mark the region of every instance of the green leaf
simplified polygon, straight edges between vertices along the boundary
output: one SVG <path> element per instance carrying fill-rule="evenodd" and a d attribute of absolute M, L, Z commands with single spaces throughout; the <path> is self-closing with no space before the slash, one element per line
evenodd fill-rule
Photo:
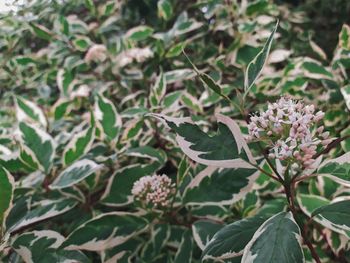
<path fill-rule="evenodd" d="M 263 48 L 249 64 L 248 64 L 245 75 L 244 86 L 245 91 L 244 95 L 246 96 L 260 75 L 263 68 L 267 60 L 275 33 L 277 30 L 279 22 L 277 22 L 272 32 L 266 42 Z"/>
<path fill-rule="evenodd" d="M 167 160 L 167 156 L 165 152 L 162 150 L 150 147 L 151 146 L 140 146 L 142 147 L 132 148 L 129 149 L 124 153 L 128 156 L 138 157 L 142 158 L 146 158 L 159 163 L 159 167 L 160 166 L 164 165 Z"/>
<path fill-rule="evenodd" d="M 347 86 L 342 87 L 340 90 L 343 96 L 348 109 L 349 111 L 350 109 L 350 85 L 345 85 Z"/>
<path fill-rule="evenodd" d="M 348 25 L 344 24 L 339 34 L 339 46 L 344 49 L 346 50 L 350 50 L 350 27 Z"/>
<path fill-rule="evenodd" d="M 152 86 L 151 91 L 149 98 L 150 103 L 152 107 L 156 107 L 159 106 L 160 102 L 164 96 L 166 92 L 166 85 L 167 85 L 165 77 L 162 70 L 161 70 L 159 75 L 154 85 Z"/>
<path fill-rule="evenodd" d="M 181 149 L 188 157 L 197 162 L 202 164 L 224 168 L 253 168 L 252 164 L 256 163 L 247 145 L 238 125 L 233 120 L 226 116 L 218 114 L 216 115 L 218 122 L 218 131 L 215 135 L 211 136 L 201 130 L 189 117 L 183 118 L 175 118 L 160 114 L 149 114 L 161 120 L 177 134 L 176 139 Z"/>
<path fill-rule="evenodd" d="M 152 35 L 154 31 L 154 29 L 148 26 L 136 26 L 138 27 L 131 28 L 126 34 L 126 38 L 133 41 L 140 41 L 146 39 Z"/>
<path fill-rule="evenodd" d="M 65 166 L 71 164 L 86 154 L 90 149 L 95 138 L 95 130 L 94 126 L 92 126 L 74 135 L 73 137 L 66 147 L 64 152 L 63 155 L 63 163 Z"/>
<path fill-rule="evenodd" d="M 259 216 L 248 218 L 237 221 L 223 227 L 215 234 L 205 248 L 202 255 L 203 260 L 212 258 L 217 259 L 227 259 L 234 258 L 243 254 L 243 251 L 245 247 L 251 239 L 258 228 L 264 223 L 265 219 Z"/>
<path fill-rule="evenodd" d="M 232 169 L 219 169 L 216 167 L 209 166 L 198 174 L 188 185 L 185 190 L 183 201 L 187 204 L 210 205 L 229 205 L 238 201 L 244 197 L 251 189 L 260 172 L 255 169 L 244 169 L 240 168 Z"/>
<path fill-rule="evenodd" d="M 101 251 L 119 245 L 123 243 L 132 237 L 137 235 L 146 230 L 148 226 L 148 222 L 140 216 L 125 212 L 112 212 L 110 213 L 102 214 L 92 219 L 75 229 L 67 238 L 61 246 L 66 250 L 73 250 L 80 249 L 94 251 Z"/>
<path fill-rule="evenodd" d="M 159 0 L 157 4 L 158 10 L 158 16 L 164 19 L 165 20 L 169 20 L 171 17 L 173 13 L 173 9 L 170 1 L 168 0 Z"/>
<path fill-rule="evenodd" d="M 137 164 L 126 166 L 118 170 L 113 174 L 109 180 L 106 190 L 101 198 L 101 202 L 106 205 L 115 207 L 124 206 L 133 202 L 133 197 L 131 192 L 134 182 L 144 176 L 148 175 L 152 175 L 160 168 L 159 163 L 156 162 L 152 164 L 144 165 Z"/>
<path fill-rule="evenodd" d="M 224 227 L 224 225 L 210 220 L 204 219 L 196 221 L 192 225 L 192 229 L 193 237 L 198 247 L 202 250 L 204 250 L 206 246 L 212 238 L 218 231 Z"/>
<path fill-rule="evenodd" d="M 346 186 L 350 186 L 350 152 L 349 152 L 339 157 L 334 159 L 328 160 L 322 163 L 318 169 L 318 174 L 327 176 L 333 180 L 338 183 Z"/>
<path fill-rule="evenodd" d="M 183 51 L 184 54 L 189 62 L 192 66 L 194 70 L 197 74 L 200 79 L 208 88 L 212 90 L 219 95 L 228 100 L 230 100 L 227 96 L 222 93 L 222 87 L 213 80 L 210 76 L 205 73 L 201 73 L 197 68 L 192 62 L 185 52 Z"/>
<path fill-rule="evenodd" d="M 50 170 L 53 163 L 53 159 L 55 154 L 55 145 L 54 141 L 51 136 L 44 131 L 32 125 L 21 122 L 19 124 L 20 139 L 20 143 L 21 149 L 20 158 L 25 164 L 34 169 L 38 169 L 48 174 Z"/>
<path fill-rule="evenodd" d="M 307 60 L 303 62 L 302 66 L 304 70 L 304 75 L 309 78 L 314 79 L 331 79 L 333 78 L 333 74 L 329 71 L 322 65 L 318 62 L 313 60 Z"/>
<path fill-rule="evenodd" d="M 12 225 L 8 231 L 13 232 L 18 230 L 29 225 L 60 215 L 72 209 L 78 204 L 76 200 L 70 199 L 60 199 L 56 200 L 46 200 L 36 203 L 36 207 L 26 213 L 23 218 L 18 218 L 16 223 Z"/>
<path fill-rule="evenodd" d="M 59 262 L 77 262 L 86 263 L 91 261 L 80 251 L 66 251 L 59 248 L 63 242 L 65 238 L 57 232 L 49 230 L 39 231 L 27 232 L 17 237 L 13 243 L 12 247 L 22 258 L 26 263 L 36 263 Z"/>
<path fill-rule="evenodd" d="M 57 73 L 57 75 L 56 79 L 57 85 L 62 95 L 66 96 L 67 97 L 69 93 L 70 89 L 70 85 L 73 83 L 74 77 L 71 71 L 69 70 L 64 69 L 60 69 Z"/>
<path fill-rule="evenodd" d="M 191 233 L 188 229 L 183 235 L 181 241 L 180 245 L 176 254 L 175 257 L 174 263 L 191 263 L 192 261 L 192 251 L 193 243 Z"/>
<path fill-rule="evenodd" d="M 334 225 L 338 228 L 342 229 L 346 231 L 350 231 L 350 200 L 345 200 L 343 201 L 337 202 L 326 205 L 318 208 L 312 212 L 312 216 L 314 216 L 319 215 L 322 219 L 325 224 L 324 225 L 330 224 L 329 225 L 332 230 L 331 226 Z"/>
<path fill-rule="evenodd" d="M 48 41 L 51 40 L 52 36 L 52 32 L 51 32 L 45 27 L 41 25 L 33 23 L 30 23 L 30 26 L 35 34 L 40 38 Z"/>
<path fill-rule="evenodd" d="M 4 231 L 4 223 L 12 205 L 13 194 L 15 186 L 15 183 L 13 178 L 9 172 L 7 170 L 0 166 L 0 240 L 1 242 L 1 238 Z"/>
<path fill-rule="evenodd" d="M 96 172 L 100 169 L 101 169 L 101 166 L 92 161 L 87 159 L 83 159 L 76 162 L 75 162 L 64 170 L 59 175 L 53 182 L 50 186 L 51 189 L 59 189 L 69 187 L 74 185 L 80 182 Z"/>
<path fill-rule="evenodd" d="M 42 125 L 42 127 L 46 128 L 47 126 L 47 121 L 45 116 L 42 110 L 36 105 L 32 102 L 18 96 L 16 96 L 15 99 L 17 114 L 16 113 L 17 121 L 21 122 L 25 122 L 23 121 L 38 123 Z"/>
<path fill-rule="evenodd" d="M 281 212 L 267 220 L 258 228 L 254 235 L 245 248 L 241 263 L 260 263 L 258 262 L 267 263 L 265 262 L 274 263 L 297 263 L 305 261 L 301 244 L 302 243 L 299 226 L 298 226 L 293 217 L 291 212 Z"/>
<path fill-rule="evenodd" d="M 79 37 L 74 37 L 76 38 L 72 41 L 75 48 L 78 50 L 83 52 L 87 50 L 92 44 L 92 42 L 88 37 L 84 36 L 77 36 Z"/>
<path fill-rule="evenodd" d="M 96 121 L 97 127 L 101 130 L 101 134 L 102 138 L 109 142 L 112 147 L 115 147 L 119 137 L 122 126 L 122 120 L 116 109 L 116 108 L 112 102 L 106 98 L 100 95 L 97 95 L 97 99 L 95 103 L 94 109 L 94 113 Z"/>

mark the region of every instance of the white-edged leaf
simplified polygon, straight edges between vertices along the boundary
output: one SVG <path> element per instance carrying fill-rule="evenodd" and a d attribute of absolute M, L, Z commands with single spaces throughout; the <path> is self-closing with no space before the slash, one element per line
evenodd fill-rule
<path fill-rule="evenodd" d="M 350 112 L 350 85 L 345 85 L 347 86 L 342 87 L 340 90 L 343 96 L 348 109 Z"/>
<path fill-rule="evenodd" d="M 120 115 L 117 111 L 115 106 L 111 101 L 101 95 L 97 95 L 97 97 L 94 108 L 94 113 L 97 127 L 101 130 L 101 134 L 102 138 L 106 140 L 114 147 L 117 142 L 121 130 L 122 124 L 122 120 Z"/>
<path fill-rule="evenodd" d="M 266 220 L 257 230 L 245 248 L 241 263 L 267 263 L 265 262 L 274 263 L 298 263 L 305 262 L 303 251 L 301 246 L 302 242 L 299 226 L 295 221 L 291 212 L 281 212 Z"/>
<path fill-rule="evenodd" d="M 264 222 L 265 218 L 258 216 L 248 218 L 237 221 L 223 227 L 214 235 L 210 241 L 205 247 L 202 256 L 202 260 L 209 259 L 221 259 L 219 260 L 234 258 L 243 254 L 244 249 L 253 236 L 255 232 Z"/>
<path fill-rule="evenodd" d="M 6 169 L 1 166 L 0 167 L 0 241 L 1 243 L 1 239 L 3 232 L 4 234 L 4 224 L 7 216 L 12 206 L 13 194 L 15 186 L 15 182 L 12 176 Z"/>
<path fill-rule="evenodd" d="M 224 225 L 207 219 L 203 219 L 197 221 L 192 224 L 192 234 L 195 241 L 198 247 L 202 250 L 204 250 L 206 246 L 212 238 L 218 231 L 224 227 Z"/>
<path fill-rule="evenodd" d="M 166 125 L 176 133 L 176 140 L 182 150 L 188 157 L 197 162 L 205 165 L 226 168 L 253 168 L 252 164 L 256 163 L 240 130 L 239 126 L 233 120 L 226 116 L 219 114 L 216 115 L 218 122 L 218 130 L 217 134 L 210 136 L 201 130 L 189 117 L 181 118 L 168 117 L 168 116 L 160 114 L 149 114 L 163 121 L 165 125 Z"/>
<path fill-rule="evenodd" d="M 90 160 L 86 159 L 83 159 L 76 162 L 75 162 L 60 173 L 58 177 L 54 180 L 50 186 L 51 189 L 59 189 L 69 187 L 74 185 L 80 182 L 85 179 L 89 176 L 101 169 L 101 166 Z"/>
<path fill-rule="evenodd" d="M 50 135 L 44 131 L 37 127 L 30 124 L 23 122 L 19 122 L 20 145 L 21 147 L 20 158 L 24 163 L 35 170 L 39 169 L 47 174 L 50 170 L 52 166 L 55 153 L 56 146 L 54 141 Z"/>
<path fill-rule="evenodd" d="M 274 28 L 262 49 L 248 65 L 246 70 L 244 84 L 245 93 L 243 94 L 247 95 L 249 91 L 256 81 L 260 75 L 261 72 L 267 60 L 275 33 L 277 30 L 279 22 L 277 22 Z"/>
<path fill-rule="evenodd" d="M 45 129 L 47 126 L 47 121 L 45 116 L 43 112 L 37 105 L 30 101 L 25 99 L 18 96 L 16 96 L 15 99 L 16 108 L 17 112 L 16 113 L 17 121 L 20 122 L 32 122 L 41 124 Z"/>
<path fill-rule="evenodd" d="M 199 173 L 188 185 L 185 190 L 183 200 L 186 204 L 209 205 L 230 205 L 242 199 L 251 189 L 260 172 L 254 168 L 250 169 L 241 168 L 221 169 L 213 166 L 209 166 Z"/>
<path fill-rule="evenodd" d="M 179 247 L 175 256 L 174 263 L 191 263 L 192 261 L 192 251 L 193 243 L 191 233 L 188 229 L 183 235 Z"/>
<path fill-rule="evenodd" d="M 66 251 L 59 248 L 63 242 L 65 238 L 60 234 L 54 231 L 48 230 L 43 230 L 41 231 L 26 232 L 17 237 L 13 243 L 12 247 L 21 257 L 25 263 L 36 263 L 59 262 L 72 262 L 87 263 L 91 261 L 81 252 L 79 251 Z"/>
<path fill-rule="evenodd" d="M 77 205 L 77 201 L 70 199 L 59 199 L 57 200 L 48 200 L 42 201 L 36 204 L 36 207 L 32 209 L 25 214 L 23 218 L 19 219 L 8 231 L 13 232 L 20 229 L 24 227 L 43 220 L 54 217 L 61 214 L 65 213 L 73 208 Z"/>
<path fill-rule="evenodd" d="M 88 221 L 76 229 L 70 234 L 62 245 L 66 250 L 73 250 L 80 249 L 94 251 L 101 251 L 119 245 L 123 243 L 132 237 L 137 235 L 147 229 L 148 223 L 145 219 L 140 216 L 125 212 L 112 212 L 110 213 L 102 214 Z"/>
<path fill-rule="evenodd" d="M 77 160 L 83 156 L 90 150 L 92 145 L 95 138 L 95 128 L 92 126 L 74 135 L 73 136 L 71 140 L 65 148 L 64 152 L 63 153 L 63 159 L 62 161 L 65 166 L 70 164 Z"/>
<path fill-rule="evenodd" d="M 155 84 L 152 86 L 150 95 L 149 97 L 150 105 L 153 107 L 159 106 L 160 103 L 166 92 L 166 85 L 167 85 L 165 76 L 162 70 L 161 70 L 159 75 L 156 80 Z"/>
<path fill-rule="evenodd" d="M 154 30 L 154 29 L 148 26 L 147 26 L 141 25 L 143 26 L 139 26 L 129 29 L 125 35 L 126 38 L 133 41 L 138 41 L 143 40 L 149 37 L 153 34 Z"/>
<path fill-rule="evenodd" d="M 334 159 L 328 160 L 322 163 L 318 169 L 318 174 L 326 176 L 338 183 L 344 185 L 348 187 L 350 186 L 350 152 L 349 152 L 339 157 Z"/>

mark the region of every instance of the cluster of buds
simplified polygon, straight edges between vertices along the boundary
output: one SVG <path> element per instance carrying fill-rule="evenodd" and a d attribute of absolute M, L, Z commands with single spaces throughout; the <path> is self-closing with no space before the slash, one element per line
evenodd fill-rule
<path fill-rule="evenodd" d="M 325 147 L 333 140 L 329 138 L 329 132 L 324 132 L 324 126 L 317 126 L 324 116 L 324 112 L 320 111 L 315 113 L 315 109 L 314 105 L 305 105 L 300 101 L 295 101 L 289 98 L 281 97 L 277 102 L 268 104 L 268 108 L 265 112 L 260 112 L 259 116 L 252 116 L 248 125 L 249 133 L 249 140 L 255 140 L 264 141 L 270 144 L 271 148 L 269 158 L 276 158 L 282 161 L 293 164 L 294 169 L 302 168 L 309 169 L 315 161 L 312 157 L 316 154 L 319 147 Z"/>
<path fill-rule="evenodd" d="M 164 174 L 162 175 L 144 176 L 134 183 L 132 190 L 132 192 L 135 201 L 140 202 L 143 207 L 152 208 L 165 208 L 169 206 L 175 193 L 175 184 L 173 184 L 170 178 Z"/>
<path fill-rule="evenodd" d="M 142 63 L 143 62 L 149 58 L 153 57 L 153 53 L 151 49 L 148 47 L 144 47 L 146 48 L 132 48 L 122 52 L 115 58 L 116 62 L 119 67 L 123 67 L 135 61 L 138 63 Z"/>

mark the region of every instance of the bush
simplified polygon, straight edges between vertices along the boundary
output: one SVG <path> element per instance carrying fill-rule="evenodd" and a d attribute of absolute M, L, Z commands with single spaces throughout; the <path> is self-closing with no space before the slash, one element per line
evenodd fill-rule
<path fill-rule="evenodd" d="M 0 185 L 0 259 L 5 262 L 288 262 L 348 262 L 350 230 L 350 87 L 348 81 L 350 62 L 350 26 L 331 20 L 341 31 L 330 30 L 327 39 L 310 18 L 322 16 L 328 7 L 323 5 L 314 13 L 315 0 L 295 4 L 282 1 L 235 1 L 213 0 L 198 1 L 152 0 L 139 1 L 45 0 L 31 1 L 18 9 L 16 14 L 3 14 L 0 21 L 1 90 Z M 350 7 L 343 2 L 343 11 L 333 8 L 329 11 L 341 14 Z"/>

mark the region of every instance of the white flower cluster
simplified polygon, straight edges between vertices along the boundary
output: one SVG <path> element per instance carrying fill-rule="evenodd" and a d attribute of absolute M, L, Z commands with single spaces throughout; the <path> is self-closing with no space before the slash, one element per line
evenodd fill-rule
<path fill-rule="evenodd" d="M 300 165 L 307 170 L 315 161 L 313 157 L 316 153 L 318 147 L 325 147 L 333 140 L 329 138 L 329 132 L 324 132 L 324 126 L 317 127 L 318 123 L 323 119 L 324 115 L 322 111 L 315 112 L 315 105 L 305 105 L 300 101 L 295 101 L 289 98 L 281 97 L 277 102 L 268 104 L 268 108 L 265 112 L 260 112 L 259 116 L 252 116 L 248 125 L 249 133 L 249 140 L 256 140 L 265 141 L 272 146 L 269 156 L 271 158 L 276 158 L 282 161 L 291 161 L 294 169 L 301 168 Z"/>
<path fill-rule="evenodd" d="M 170 178 L 164 174 L 162 175 L 144 176 L 134 183 L 132 190 L 132 193 L 134 197 L 134 200 L 141 202 L 141 204 L 147 207 L 164 208 L 169 206 L 172 198 L 175 193 L 175 184 L 173 184 Z"/>
<path fill-rule="evenodd" d="M 106 60 L 107 58 L 107 49 L 104 45 L 100 44 L 96 44 L 92 46 L 91 46 L 86 54 L 84 59 L 86 63 L 90 63 L 92 61 L 98 62 L 102 62 Z"/>

